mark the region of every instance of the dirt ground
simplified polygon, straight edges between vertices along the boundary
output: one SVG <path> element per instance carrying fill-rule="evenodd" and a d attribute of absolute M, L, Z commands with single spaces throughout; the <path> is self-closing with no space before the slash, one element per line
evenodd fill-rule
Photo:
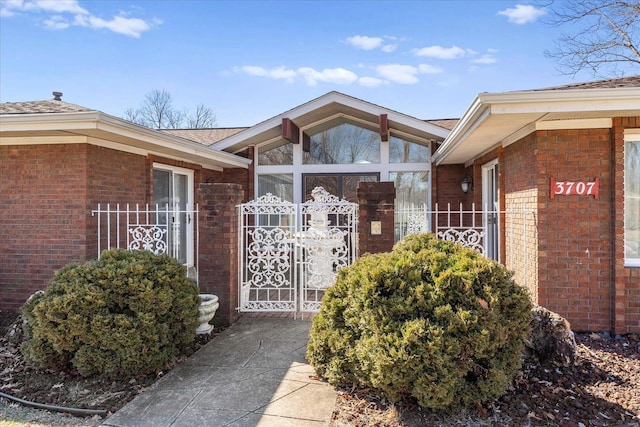
<path fill-rule="evenodd" d="M 577 334 L 579 361 L 569 368 L 528 364 L 518 374 L 505 394 L 495 402 L 459 414 L 441 415 L 426 412 L 411 402 L 392 404 L 369 390 L 356 389 L 339 391 L 338 403 L 332 419 L 332 427 L 353 426 L 407 427 L 430 426 L 611 426 L 640 426 L 640 335 L 631 335 L 615 339 L 596 334 Z M 107 415 L 119 409 L 185 358 L 175 360 L 158 374 L 111 381 L 100 378 L 84 378 L 74 374 L 36 370 L 25 363 L 19 351 L 20 339 L 16 313 L 0 312 L 0 392 L 30 401 L 67 407 L 106 410 Z M 76 417 L 61 413 L 31 409 L 0 398 L 0 427 L 29 426 L 98 426 L 105 419 L 101 416 Z M 210 338 L 200 337 L 193 348 L 193 352 L 216 336 L 215 332 Z"/>

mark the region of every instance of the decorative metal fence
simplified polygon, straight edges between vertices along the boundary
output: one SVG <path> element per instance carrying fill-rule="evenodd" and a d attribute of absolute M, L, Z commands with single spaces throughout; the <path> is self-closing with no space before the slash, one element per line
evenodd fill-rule
<path fill-rule="evenodd" d="M 506 210 L 490 209 L 478 210 L 473 203 L 470 209 L 465 209 L 461 203 L 457 209 L 447 203 L 446 209 L 442 209 L 436 204 L 434 209 L 430 210 L 426 204 L 422 205 L 401 206 L 396 209 L 395 216 L 395 228 L 396 242 L 408 235 L 425 232 L 432 232 L 440 239 L 457 242 L 464 246 L 478 250 L 483 255 L 497 259 L 502 246 L 506 259 L 501 260 L 509 269 L 518 269 L 525 277 L 529 277 L 532 256 L 535 252 L 535 244 L 537 238 L 536 227 L 535 210 L 526 207 Z"/>
<path fill-rule="evenodd" d="M 195 277 L 197 281 L 198 239 L 198 207 L 192 210 L 180 209 L 179 205 L 159 207 L 159 205 L 151 206 L 147 204 L 143 205 L 98 204 L 97 209 L 92 211 L 92 216 L 97 217 L 97 252 L 98 258 L 103 251 L 115 248 L 120 248 L 130 250 L 147 250 L 156 254 L 168 254 L 189 267 L 195 267 Z"/>
<path fill-rule="evenodd" d="M 337 270 L 352 263 L 357 255 L 357 205 L 328 194 L 321 186 L 313 190 L 314 200 L 298 205 L 283 200 L 269 193 L 250 202 L 239 205 L 239 277 L 240 311 L 318 312 L 324 291 L 335 282 Z"/>

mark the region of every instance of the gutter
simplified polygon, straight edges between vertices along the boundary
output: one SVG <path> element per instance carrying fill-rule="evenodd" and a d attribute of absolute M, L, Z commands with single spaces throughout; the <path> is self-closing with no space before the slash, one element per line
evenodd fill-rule
<path fill-rule="evenodd" d="M 180 153 L 198 156 L 211 161 L 223 163 L 231 167 L 247 168 L 252 161 L 248 159 L 229 153 L 218 151 L 206 146 L 190 140 L 149 128 L 97 111 L 90 111 L 86 112 L 64 113 L 14 114 L 8 114 L 0 115 L 0 132 L 41 131 L 69 131 L 80 134 L 84 130 L 97 130 L 144 142 L 165 149 L 170 149 Z"/>

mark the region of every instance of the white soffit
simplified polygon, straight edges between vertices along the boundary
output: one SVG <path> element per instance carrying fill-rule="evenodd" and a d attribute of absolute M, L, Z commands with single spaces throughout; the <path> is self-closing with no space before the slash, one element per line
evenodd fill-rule
<path fill-rule="evenodd" d="M 76 113 L 60 113 L 3 115 L 0 124 L 0 145 L 8 145 L 16 142 L 16 138 L 23 137 L 32 138 L 31 143 L 46 143 L 37 142 L 37 138 L 45 138 L 43 142 L 53 136 L 67 139 L 76 136 L 82 136 L 88 138 L 85 142 L 139 154 L 144 153 L 162 155 L 173 159 L 182 160 L 218 170 L 225 167 L 247 168 L 251 161 L 232 154 L 216 151 L 206 146 L 169 134 L 137 125 L 127 121 L 95 111 Z"/>
<path fill-rule="evenodd" d="M 464 164 L 495 147 L 508 145 L 537 130 L 579 129 L 594 128 L 611 128 L 613 117 L 640 116 L 640 88 L 618 88 L 614 89 L 594 89 L 515 92 L 496 94 L 479 94 L 449 136 L 434 154 L 435 164 Z"/>

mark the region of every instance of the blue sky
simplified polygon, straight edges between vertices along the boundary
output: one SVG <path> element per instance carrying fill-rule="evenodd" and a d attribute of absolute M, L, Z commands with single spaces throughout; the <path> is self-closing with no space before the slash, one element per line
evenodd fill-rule
<path fill-rule="evenodd" d="M 63 100 L 121 117 L 127 108 L 137 108 L 149 92 L 156 89 L 170 91 L 176 108 L 194 109 L 198 103 L 214 109 L 219 127 L 251 126 L 334 90 L 422 119 L 461 117 L 477 93 L 531 89 L 594 79 L 587 73 L 563 77 L 552 60 L 544 57 L 544 49 L 551 49 L 563 28 L 552 28 L 540 22 L 546 11 L 523 1 L 204 1 L 0 0 L 0 102 L 52 99 L 51 91 L 63 91 Z"/>

